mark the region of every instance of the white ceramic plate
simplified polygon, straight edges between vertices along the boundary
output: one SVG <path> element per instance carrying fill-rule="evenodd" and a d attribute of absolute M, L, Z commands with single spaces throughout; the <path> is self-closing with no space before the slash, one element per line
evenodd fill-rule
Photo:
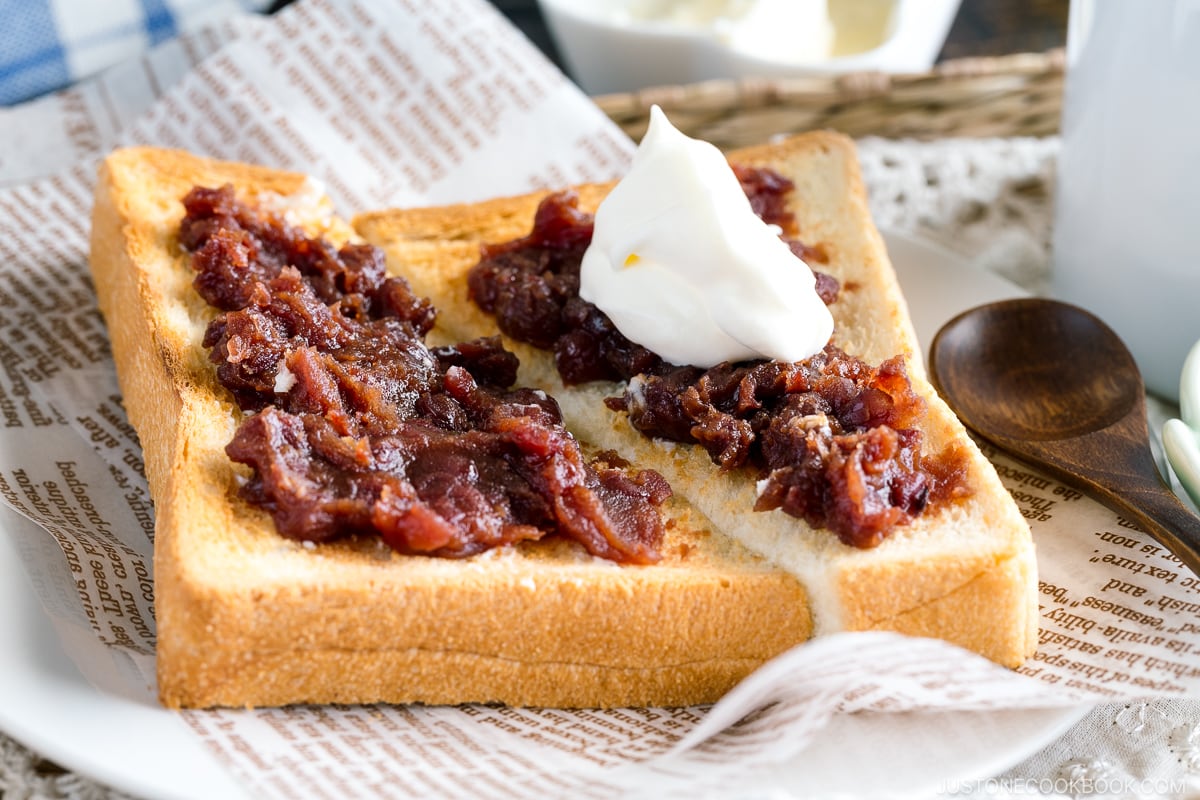
<path fill-rule="evenodd" d="M 176 715 L 150 703 L 142 703 L 100 691 L 85 681 L 64 651 L 20 565 L 9 536 L 0 536 L 0 665 L 0 729 L 60 765 L 131 794 L 160 798 L 241 798 L 245 796 Z M 799 763 L 781 766 L 770 782 L 807 794 L 842 789 L 875 797 L 953 790 L 964 781 L 987 778 L 1015 764 L 1058 737 L 1082 713 L 1074 708 L 988 714 L 947 713 L 844 717 L 834 721 Z M 887 244 L 910 305 L 917 332 L 925 347 L 941 324 L 958 312 L 979 303 L 1024 294 L 1020 289 L 994 276 L 974 270 L 951 253 L 905 236 L 887 235 Z M 881 753 L 898 754 L 904 741 L 913 744 L 901 758 L 891 757 L 886 772 L 867 768 Z M 10 535 L 45 535 L 30 524 L 16 518 Z"/>
<path fill-rule="evenodd" d="M 185 799 L 222 798 L 237 800 L 247 797 L 178 716 L 148 701 L 141 702 L 99 690 L 86 681 L 67 654 L 23 569 L 21 558 L 12 542 L 16 536 L 47 536 L 44 531 L 5 507 L 0 510 L 0 587 L 0 699 L 0 729 L 60 766 L 140 797 Z"/>

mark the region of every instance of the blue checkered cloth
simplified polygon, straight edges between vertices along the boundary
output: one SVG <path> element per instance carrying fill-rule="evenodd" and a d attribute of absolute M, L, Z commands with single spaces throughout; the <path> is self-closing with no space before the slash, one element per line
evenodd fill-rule
<path fill-rule="evenodd" d="M 265 10 L 271 0 L 0 0 L 0 106 L 11 105 L 66 86 L 123 60 L 136 56 L 145 50 L 184 31 L 210 24 L 235 13 Z"/>

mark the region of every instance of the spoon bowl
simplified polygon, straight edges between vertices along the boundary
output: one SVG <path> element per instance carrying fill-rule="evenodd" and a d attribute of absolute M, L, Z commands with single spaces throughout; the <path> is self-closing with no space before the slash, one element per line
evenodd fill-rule
<path fill-rule="evenodd" d="M 1108 427 L 1123 418 L 1141 401 L 1144 389 L 1132 357 L 1114 332 L 1089 313 L 1077 307 L 1033 298 L 1024 298 L 1010 302 L 988 304 L 958 316 L 941 329 L 931 352 L 932 370 L 944 395 L 953 395 L 960 417 L 968 417 L 979 434 L 1039 441 L 1067 439 Z"/>
<path fill-rule="evenodd" d="M 1085 310 L 1069 304 L 1041 298 L 1021 298 L 979 306 L 953 318 L 936 335 L 930 349 L 930 373 L 935 387 L 967 427 L 998 447 L 1043 468 L 1062 481 L 1090 493 L 1110 507 L 1134 521 L 1196 573 L 1200 575 L 1200 519 L 1190 512 L 1161 479 L 1150 449 L 1145 410 L 1144 385 L 1134 359 L 1119 338 L 1106 324 Z"/>

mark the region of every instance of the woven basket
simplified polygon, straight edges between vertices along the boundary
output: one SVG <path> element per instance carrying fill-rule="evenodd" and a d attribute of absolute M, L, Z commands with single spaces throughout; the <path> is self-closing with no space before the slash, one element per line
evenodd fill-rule
<path fill-rule="evenodd" d="M 691 136 L 709 141 L 724 149 L 761 143 L 779 135 L 817 128 L 836 129 L 855 137 L 873 135 L 894 138 L 988 137 L 1041 136 L 1057 133 L 1060 121 L 1064 58 L 1061 49 L 1047 52 L 952 60 L 941 63 L 928 73 L 901 75 L 869 73 L 782 79 L 722 80 L 685 85 L 650 88 L 633 93 L 604 95 L 594 98 L 602 110 L 636 140 L 642 138 L 652 104 L 660 105 L 675 126 Z"/>

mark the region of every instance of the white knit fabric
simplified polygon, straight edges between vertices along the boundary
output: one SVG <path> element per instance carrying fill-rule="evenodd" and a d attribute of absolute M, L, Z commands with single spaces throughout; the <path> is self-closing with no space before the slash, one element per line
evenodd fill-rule
<path fill-rule="evenodd" d="M 979 267 L 990 270 L 1036 293 L 1044 292 L 1048 285 L 1053 189 L 1058 138 L 974 139 L 946 139 L 929 142 L 899 141 L 871 138 L 859 141 L 859 155 L 873 215 L 879 228 L 910 233 L 936 242 L 960 254 Z"/>

